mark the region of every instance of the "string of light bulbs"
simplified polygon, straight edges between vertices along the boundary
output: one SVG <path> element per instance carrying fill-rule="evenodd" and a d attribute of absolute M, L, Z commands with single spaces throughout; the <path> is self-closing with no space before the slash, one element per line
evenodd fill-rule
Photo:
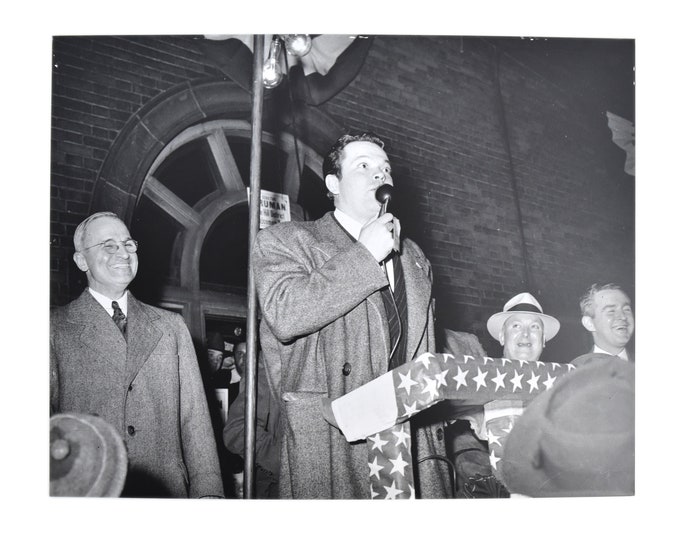
<path fill-rule="evenodd" d="M 301 58 L 310 52 L 312 45 L 312 40 L 309 34 L 287 34 L 285 35 L 274 35 L 270 44 L 269 55 L 263 66 L 263 83 L 264 87 L 269 89 L 274 88 L 280 84 L 283 79 L 284 73 L 279 58 L 282 46 L 286 49 L 287 53 Z"/>

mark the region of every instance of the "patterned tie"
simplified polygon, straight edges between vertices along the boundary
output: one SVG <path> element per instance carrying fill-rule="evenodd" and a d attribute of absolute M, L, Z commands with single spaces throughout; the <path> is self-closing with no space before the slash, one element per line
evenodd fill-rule
<path fill-rule="evenodd" d="M 113 315 L 113 319 L 116 324 L 123 335 L 126 336 L 126 332 L 127 320 L 119 305 L 116 301 L 112 301 Z"/>
<path fill-rule="evenodd" d="M 395 253 L 392 257 L 394 274 L 394 292 L 389 291 L 389 286 L 381 290 L 383 301 L 387 315 L 392 349 L 397 344 L 389 363 L 389 369 L 392 369 L 406 362 L 406 339 L 408 320 L 406 298 L 406 294 L 401 263 L 399 255 Z"/>

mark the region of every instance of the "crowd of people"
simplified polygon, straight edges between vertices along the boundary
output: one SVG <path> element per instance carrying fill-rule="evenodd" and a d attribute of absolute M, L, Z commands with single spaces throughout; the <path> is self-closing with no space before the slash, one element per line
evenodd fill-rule
<path fill-rule="evenodd" d="M 370 133 L 340 137 L 323 161 L 323 178 L 336 209 L 314 222 L 285 222 L 261 230 L 255 240 L 251 260 L 261 314 L 258 359 L 255 466 L 255 498 L 370 499 L 372 495 L 367 473 L 368 441 L 348 443 L 339 429 L 328 421 L 328 403 L 427 353 L 467 354 L 481 358 L 487 356 L 476 335 L 449 331 L 441 347 L 435 341 L 432 267 L 419 245 L 402 235 L 399 220 L 375 197 L 378 187 L 393 184 L 390 162 L 381 140 Z M 243 373 L 244 344 L 226 358 L 223 338 L 208 336 L 207 371 L 201 372 L 190 334 L 181 316 L 138 301 L 127 288 L 137 273 L 137 246 L 121 218 L 103 211 L 86 218 L 74 232 L 75 264 L 86 274 L 88 287 L 76 300 L 51 312 L 50 413 L 91 413 L 113 425 L 124 442 L 128 457 L 126 479 L 120 495 L 135 497 L 225 497 L 224 468 L 218 456 L 221 445 L 234 456 L 244 456 L 245 393 L 232 374 Z M 490 403 L 481 407 L 433 407 L 409 418 L 415 489 L 418 498 L 475 496 L 483 482 L 497 482 L 496 496 L 544 496 L 535 477 L 548 474 L 551 495 L 626 493 L 632 489 L 632 464 L 610 456 L 630 453 L 633 351 L 627 347 L 635 329 L 630 298 L 618 285 L 593 285 L 580 300 L 583 328 L 592 335 L 593 348 L 572 362 L 577 368 L 532 402 Z M 538 364 L 546 344 L 560 332 L 560 321 L 546 313 L 532 292 L 523 291 L 509 299 L 501 311 L 490 315 L 486 326 L 491 337 L 500 343 L 504 358 Z M 499 479 L 489 462 L 488 413 L 509 409 L 518 420 L 508 439 L 507 474 Z M 579 424 L 581 438 L 552 436 L 539 459 L 525 463 L 531 436 L 557 422 L 563 431 Z M 216 430 L 205 387 L 230 388 L 228 411 Z M 620 374 L 629 393 L 613 390 L 625 406 L 612 407 L 606 393 L 612 386 L 612 370 Z M 607 471 L 610 463 L 620 484 L 591 486 L 594 468 Z M 601 440 L 606 425 L 617 425 L 624 441 L 610 449 Z M 571 415 L 568 422 L 559 408 L 542 395 L 560 396 Z M 52 461 L 63 460 L 54 470 L 66 470 L 63 453 L 53 452 Z M 549 467 L 558 456 L 560 480 L 555 480 Z M 592 404 L 603 403 L 604 416 L 589 413 Z"/>

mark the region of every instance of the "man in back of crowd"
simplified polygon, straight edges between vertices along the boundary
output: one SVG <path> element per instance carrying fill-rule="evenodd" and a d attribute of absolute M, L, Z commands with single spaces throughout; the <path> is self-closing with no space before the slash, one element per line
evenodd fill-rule
<path fill-rule="evenodd" d="M 591 333 L 593 341 L 593 347 L 590 352 L 617 356 L 625 360 L 634 361 L 633 352 L 626 349 L 634 331 L 634 317 L 630 299 L 620 286 L 613 283 L 603 285 L 593 284 L 581 299 L 580 304 L 582 316 L 581 321 L 586 330 Z"/>
<path fill-rule="evenodd" d="M 495 481 L 495 470 L 489 459 L 489 452 L 487 426 L 518 418 L 523 412 L 524 402 L 516 400 L 491 401 L 486 406 L 456 407 L 452 415 L 459 420 L 468 420 L 470 429 L 465 422 L 457 421 L 447 430 L 451 440 L 449 446 L 456 471 L 464 477 L 456 481 L 457 497 L 490 497 L 507 496 L 504 487 Z M 503 310 L 492 315 L 487 322 L 487 330 L 503 347 L 503 357 L 513 360 L 532 362 L 539 361 L 546 343 L 558 333 L 560 324 L 557 318 L 544 314 L 541 306 L 534 296 L 526 291 L 513 297 L 504 305 Z"/>
<path fill-rule="evenodd" d="M 500 342 L 503 347 L 503 356 L 509 359 L 515 360 L 538 361 L 544 349 L 546 342 L 555 337 L 561 325 L 557 319 L 549 315 L 544 314 L 541 306 L 534 296 L 527 292 L 523 292 L 510 299 L 505 305 L 502 311 L 491 316 L 487 322 L 487 328 L 492 337 Z"/>

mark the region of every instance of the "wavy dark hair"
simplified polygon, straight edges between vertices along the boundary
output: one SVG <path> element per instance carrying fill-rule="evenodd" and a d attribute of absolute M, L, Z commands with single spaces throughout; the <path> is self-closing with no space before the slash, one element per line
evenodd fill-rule
<path fill-rule="evenodd" d="M 374 134 L 370 132 L 365 132 L 357 134 L 346 134 L 337 139 L 328 152 L 323 162 L 322 170 L 323 178 L 330 174 L 336 175 L 339 178 L 341 178 L 340 169 L 340 162 L 342 158 L 343 149 L 351 142 L 364 141 L 373 143 L 384 149 L 384 142 Z"/>

